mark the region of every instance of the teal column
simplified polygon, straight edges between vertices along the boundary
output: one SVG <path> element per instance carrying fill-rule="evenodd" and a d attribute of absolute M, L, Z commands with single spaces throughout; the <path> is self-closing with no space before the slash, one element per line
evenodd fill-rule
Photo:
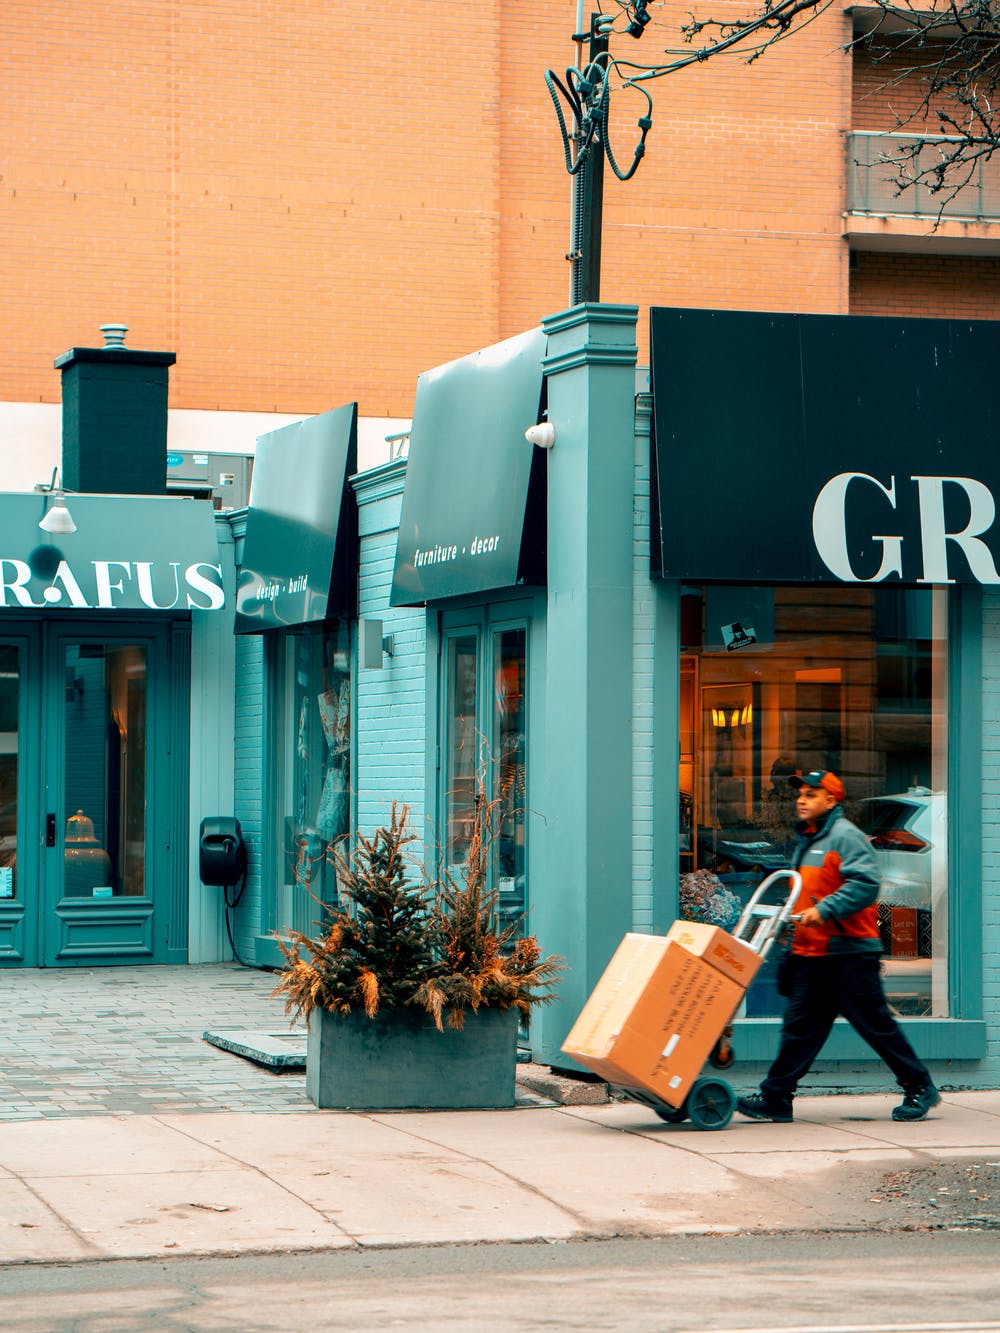
<path fill-rule="evenodd" d="M 568 965 L 559 985 L 557 1002 L 538 1011 L 532 1022 L 532 1057 L 543 1064 L 569 1065 L 559 1046 L 632 920 L 632 521 L 637 307 L 585 304 L 545 320 L 548 415 L 557 435 L 547 462 L 547 587 L 544 731 L 544 773 L 531 804 L 543 818 L 543 883 L 532 895 L 530 923 L 546 949 L 564 956 Z"/>

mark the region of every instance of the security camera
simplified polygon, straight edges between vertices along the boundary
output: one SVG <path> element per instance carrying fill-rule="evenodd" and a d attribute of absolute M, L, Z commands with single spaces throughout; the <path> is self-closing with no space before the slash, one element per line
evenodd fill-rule
<path fill-rule="evenodd" d="M 555 426 L 549 422 L 544 422 L 532 426 L 525 431 L 525 439 L 533 444 L 546 449 L 551 449 L 555 441 Z"/>

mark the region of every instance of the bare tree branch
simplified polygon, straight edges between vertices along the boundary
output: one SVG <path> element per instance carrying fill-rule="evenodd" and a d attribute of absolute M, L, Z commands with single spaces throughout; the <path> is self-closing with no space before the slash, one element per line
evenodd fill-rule
<path fill-rule="evenodd" d="M 845 49 L 857 62 L 866 61 L 879 77 L 878 91 L 899 93 L 886 133 L 912 133 L 913 138 L 887 138 L 877 161 L 888 168 L 897 193 L 921 184 L 937 198 L 939 213 L 974 179 L 1000 146 L 1000 0 L 873 0 L 860 30 Z M 676 45 L 663 48 L 663 59 L 644 64 L 621 56 L 618 37 L 656 36 L 666 29 L 659 0 L 611 0 L 614 11 L 601 20 L 601 32 L 617 45 L 582 70 L 568 70 L 565 85 L 550 71 L 545 75 L 560 119 L 568 169 L 575 172 L 590 153 L 604 151 L 619 179 L 628 179 L 639 166 L 652 125 L 653 101 L 645 86 L 654 80 L 728 53 L 750 64 L 762 57 L 773 44 L 798 33 L 835 0 L 766 0 L 737 19 L 692 15 L 676 31 Z M 631 90 L 645 99 L 637 124 L 640 134 L 630 166 L 622 169 L 611 147 L 609 132 L 611 101 L 619 92 Z"/>

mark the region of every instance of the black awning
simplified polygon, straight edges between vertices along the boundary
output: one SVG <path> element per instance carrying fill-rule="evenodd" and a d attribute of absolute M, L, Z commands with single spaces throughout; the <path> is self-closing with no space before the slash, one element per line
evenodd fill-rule
<path fill-rule="evenodd" d="M 538 328 L 421 375 L 417 387 L 391 594 L 391 605 L 418 605 L 430 600 L 509 587 L 537 575 L 545 530 L 529 532 L 526 516 L 530 493 L 544 482 L 544 456 L 524 438 L 524 431 L 538 422 L 542 398 L 545 334 Z"/>
<path fill-rule="evenodd" d="M 246 532 L 237 583 L 236 633 L 248 633 L 321 621 L 332 614 L 353 615 L 356 603 L 356 506 L 347 479 L 357 467 L 357 403 L 353 403 L 261 436 L 257 444 Z"/>
<path fill-rule="evenodd" d="M 220 610 L 225 602 L 213 506 L 210 501 L 168 496 L 116 496 L 72 493 L 63 497 L 77 530 L 67 534 L 49 534 L 38 527 L 51 501 L 45 494 L 0 494 L 0 607 L 5 609 L 130 611 Z"/>
<path fill-rule="evenodd" d="M 729 582 L 997 583 L 1000 539 L 995 518 L 1000 489 L 1000 431 L 993 380 L 1000 357 L 1000 322 L 655 309 L 651 313 L 651 379 L 654 398 L 654 477 L 659 534 L 653 533 L 654 571 L 667 577 Z"/>

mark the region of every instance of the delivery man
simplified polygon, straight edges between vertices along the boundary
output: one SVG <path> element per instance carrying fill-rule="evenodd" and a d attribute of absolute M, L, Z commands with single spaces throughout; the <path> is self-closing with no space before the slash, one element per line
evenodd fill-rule
<path fill-rule="evenodd" d="M 791 864 L 802 875 L 802 888 L 794 910 L 799 914 L 793 941 L 787 1003 L 778 1053 L 757 1094 L 737 1098 L 737 1110 L 750 1119 L 784 1123 L 793 1121 L 792 1103 L 797 1087 L 819 1054 L 838 1015 L 842 1015 L 887 1064 L 904 1091 L 903 1101 L 892 1110 L 893 1121 L 920 1121 L 942 1100 L 928 1073 L 889 1010 L 880 977 L 880 943 L 875 902 L 880 884 L 874 852 L 863 833 L 840 810 L 846 791 L 837 774 L 821 770 L 788 779 L 795 790 L 799 840 Z"/>

